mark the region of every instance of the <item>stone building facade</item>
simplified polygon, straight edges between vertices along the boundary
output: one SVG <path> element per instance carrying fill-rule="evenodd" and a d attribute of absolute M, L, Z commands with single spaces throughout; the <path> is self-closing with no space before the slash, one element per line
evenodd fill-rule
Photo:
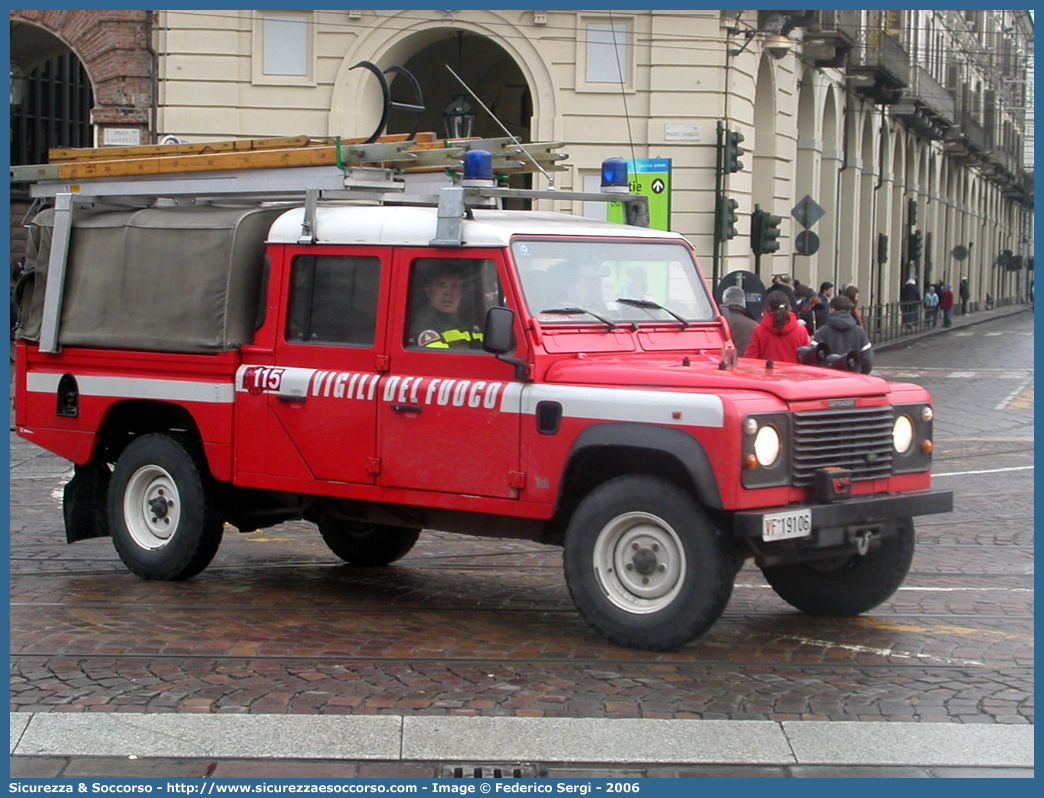
<path fill-rule="evenodd" d="M 417 119 L 420 129 L 442 132 L 444 107 L 462 90 L 447 67 L 452 68 L 513 134 L 524 140 L 562 141 L 571 166 L 555 178 L 559 189 L 590 187 L 604 157 L 671 159 L 671 228 L 690 237 L 708 276 L 756 267 L 763 279 L 785 271 L 807 284 L 855 282 L 866 305 L 895 301 L 905 280 L 970 280 L 973 303 L 1023 293 L 1028 274 L 1008 266 L 1033 256 L 1032 167 L 1024 160 L 1032 145 L 1033 20 L 1023 11 L 849 11 L 216 10 L 139 12 L 12 12 L 12 19 L 47 28 L 85 59 L 98 99 L 95 126 L 136 119 L 156 137 L 170 134 L 189 141 L 282 135 L 367 136 L 383 113 L 377 80 L 359 62 L 405 67 L 417 78 L 427 110 Z M 750 215 L 756 206 L 782 217 L 779 251 L 756 260 L 749 243 Z M 743 168 L 717 179 L 718 125 L 743 134 Z M 815 253 L 802 254 L 796 238 L 805 228 L 791 212 L 806 195 L 825 211 L 810 229 L 819 241 Z M 715 205 L 719 193 L 738 201 L 738 236 L 715 240 Z M 477 109 L 476 135 L 502 134 L 485 113 Z M 397 100 L 412 102 L 412 91 L 400 77 L 391 83 Z M 392 112 L 388 130 L 407 131 L 414 119 Z M 90 34 L 83 15 L 94 13 L 98 28 L 117 27 L 121 32 Z M 554 202 L 548 206 L 581 214 L 574 202 Z M 128 58 L 121 83 L 115 53 Z M 919 235 L 921 252 L 910 244 Z"/>

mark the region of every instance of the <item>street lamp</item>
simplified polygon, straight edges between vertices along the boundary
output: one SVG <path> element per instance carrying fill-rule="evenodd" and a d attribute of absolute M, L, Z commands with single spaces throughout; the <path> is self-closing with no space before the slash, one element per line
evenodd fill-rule
<path fill-rule="evenodd" d="M 20 106 L 24 99 L 27 86 L 27 80 L 16 58 L 11 57 L 10 62 L 10 106 Z"/>
<path fill-rule="evenodd" d="M 443 112 L 443 117 L 447 139 L 453 140 L 471 138 L 476 115 L 463 93 L 456 93 Z"/>

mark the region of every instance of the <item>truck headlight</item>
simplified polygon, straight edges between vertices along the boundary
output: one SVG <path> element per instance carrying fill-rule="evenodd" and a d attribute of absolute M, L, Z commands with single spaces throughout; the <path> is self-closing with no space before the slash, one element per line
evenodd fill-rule
<path fill-rule="evenodd" d="M 769 412 L 744 416 L 742 423 L 742 462 L 741 477 L 744 488 L 752 489 L 790 485 L 791 473 L 789 451 L 792 419 L 788 412 Z"/>
<path fill-rule="evenodd" d="M 914 425 L 910 417 L 904 414 L 896 417 L 893 425 L 892 436 L 893 446 L 896 452 L 900 454 L 906 453 L 912 445 L 914 440 Z"/>
<path fill-rule="evenodd" d="M 774 426 L 767 425 L 760 427 L 755 436 L 753 446 L 755 455 L 759 464 L 763 467 L 770 467 L 778 460 L 782 447 L 780 435 Z"/>

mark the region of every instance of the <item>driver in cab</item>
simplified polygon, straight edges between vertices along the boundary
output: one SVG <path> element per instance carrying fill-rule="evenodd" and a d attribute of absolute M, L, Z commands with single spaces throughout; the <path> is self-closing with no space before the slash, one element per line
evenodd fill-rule
<path fill-rule="evenodd" d="M 463 310 L 465 288 L 467 277 L 465 269 L 457 263 L 447 263 L 433 269 L 422 289 L 427 300 L 424 308 L 415 314 L 410 326 L 409 344 L 430 349 L 476 349 L 482 347 L 483 333 L 468 313 Z"/>

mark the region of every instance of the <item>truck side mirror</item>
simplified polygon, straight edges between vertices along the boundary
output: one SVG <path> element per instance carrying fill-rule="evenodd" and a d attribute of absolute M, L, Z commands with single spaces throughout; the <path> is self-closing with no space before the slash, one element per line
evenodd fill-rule
<path fill-rule="evenodd" d="M 483 347 L 485 351 L 495 354 L 497 359 L 515 367 L 515 379 L 522 381 L 530 380 L 530 370 L 528 364 L 523 360 L 506 354 L 514 349 L 514 340 L 513 331 L 515 314 L 511 308 L 498 306 L 488 309 L 483 334 Z"/>
<path fill-rule="evenodd" d="M 514 312 L 511 308 L 497 306 L 489 309 L 486 316 L 483 338 L 483 348 L 488 352 L 499 355 L 503 355 L 513 350 L 513 342 Z"/>

